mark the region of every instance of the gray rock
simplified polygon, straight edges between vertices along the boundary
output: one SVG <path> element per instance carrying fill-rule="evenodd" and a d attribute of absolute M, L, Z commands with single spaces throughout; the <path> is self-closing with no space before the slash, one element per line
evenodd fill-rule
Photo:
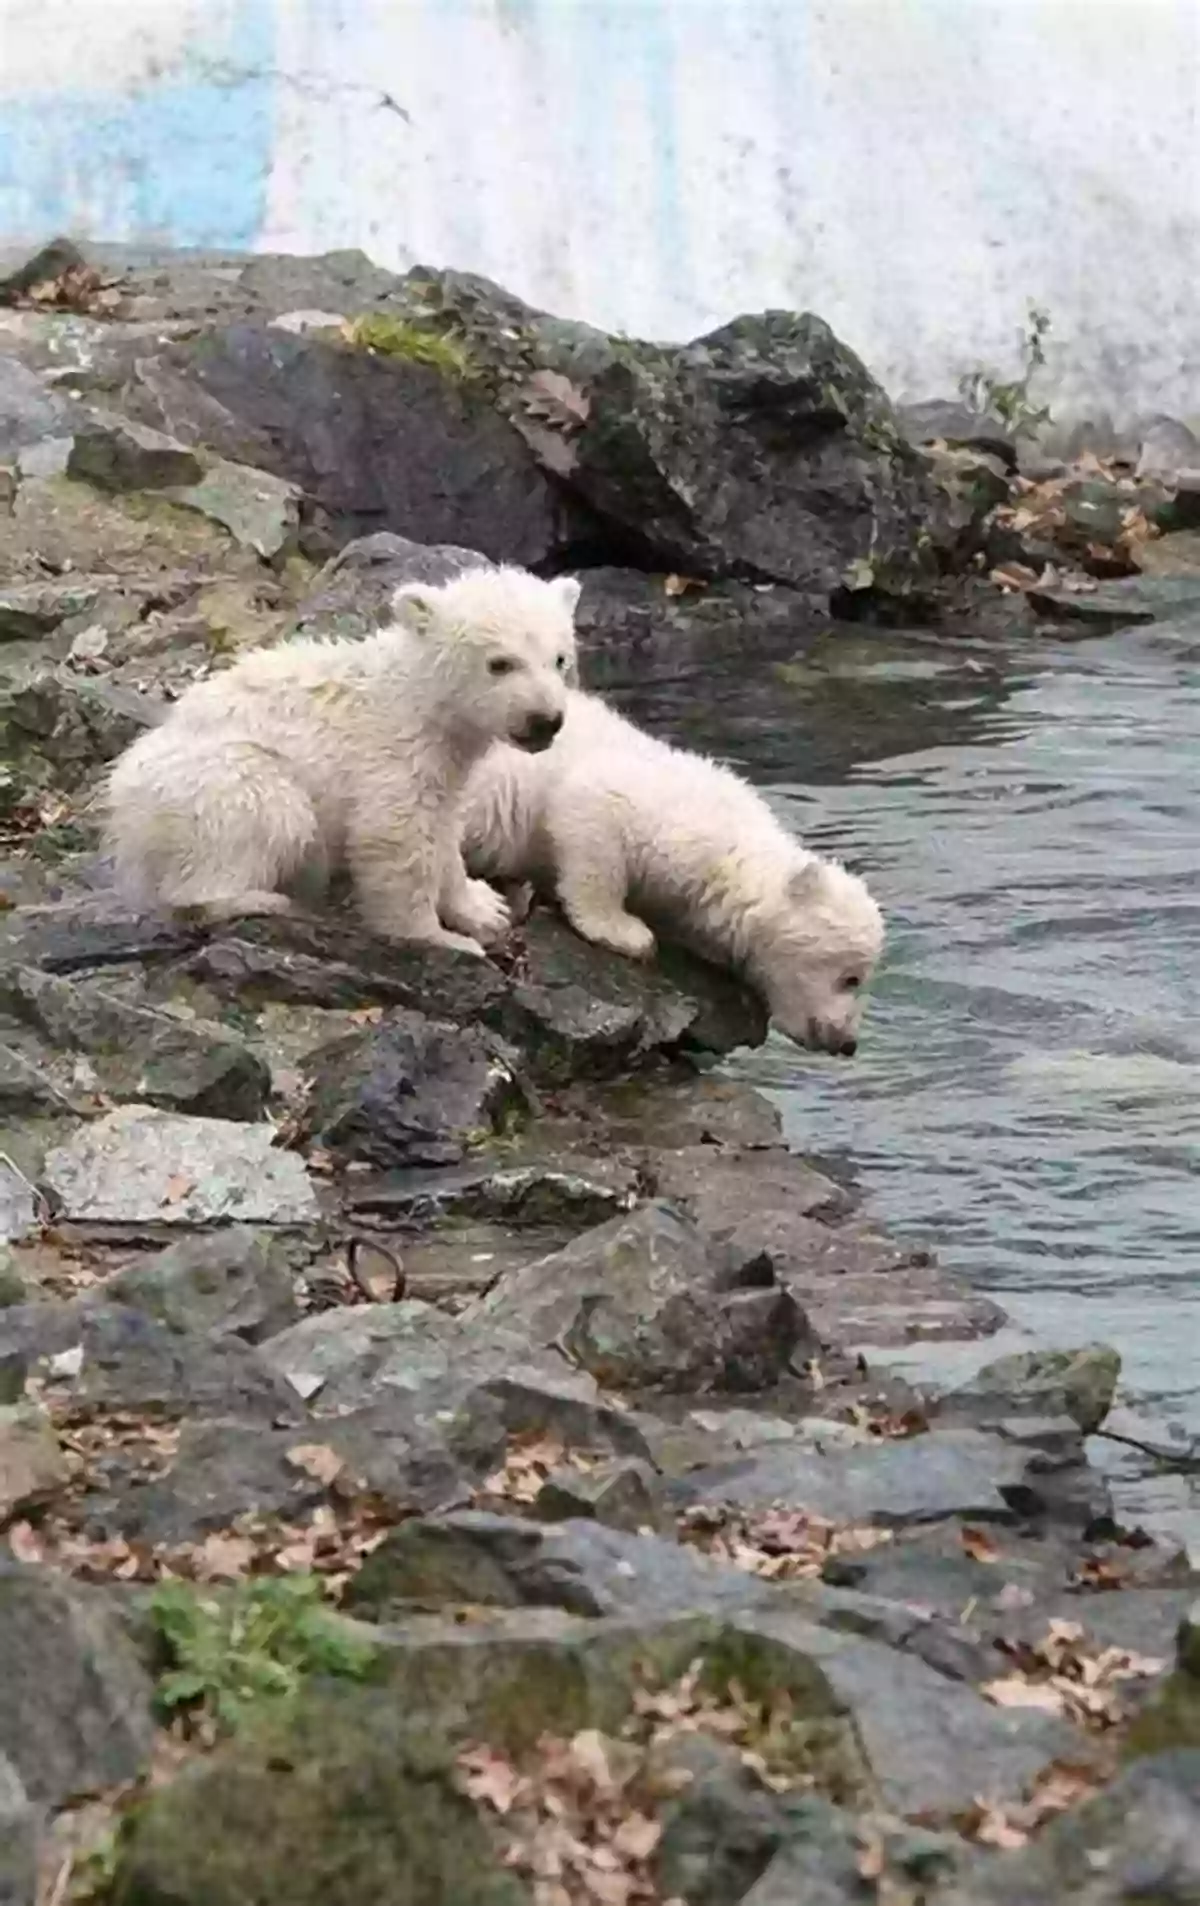
<path fill-rule="evenodd" d="M 69 792 L 79 787 L 158 719 L 158 711 L 145 697 L 116 683 L 41 670 L 25 680 L 0 683 L 0 756 L 14 765 L 25 784 L 32 788 L 56 785 Z"/>
<path fill-rule="evenodd" d="M 46 387 L 37 375 L 6 352 L 0 359 L 0 459 L 12 459 L 24 448 L 60 435 L 71 428 L 71 414 L 65 402 Z"/>
<path fill-rule="evenodd" d="M 348 1184 L 345 1201 L 349 1213 L 385 1217 L 390 1223 L 459 1224 L 467 1220 L 483 1220 L 522 1230 L 576 1232 L 629 1208 L 637 1198 L 638 1175 L 635 1164 L 578 1153 L 538 1156 L 532 1145 L 514 1157 L 479 1154 L 460 1166 L 388 1172 Z"/>
<path fill-rule="evenodd" d="M 76 980 L 21 966 L 0 968 L 0 1008 L 28 1024 L 57 1050 L 88 1054 L 102 1089 L 117 1097 L 137 1099 L 164 1109 L 250 1122 L 262 1116 L 271 1090 L 270 1072 L 262 1060 L 222 1027 L 193 1023 L 152 1007 L 123 1000 L 101 981 Z"/>
<path fill-rule="evenodd" d="M 273 1127 L 209 1118 L 185 1117 L 142 1106 L 124 1106 L 110 1112 L 47 1154 L 44 1182 L 65 1216 L 77 1221 L 192 1225 L 220 1221 L 296 1224 L 316 1219 L 320 1210 L 305 1167 L 298 1155 L 273 1147 Z"/>
<path fill-rule="evenodd" d="M 1140 446 L 1135 472 L 1139 481 L 1149 478 L 1171 480 L 1183 472 L 1200 472 L 1200 441 L 1188 427 L 1178 420 L 1161 415 L 1148 420 L 1142 425 Z"/>
<path fill-rule="evenodd" d="M 66 1302 L 44 1302 L 0 1310 L 0 1354 L 19 1355 L 29 1364 L 50 1358 L 47 1375 L 59 1395 L 95 1409 L 176 1417 L 189 1414 L 302 1423 L 307 1415 L 295 1394 L 248 1344 L 233 1336 L 208 1339 L 182 1335 L 136 1310 L 89 1297 Z"/>
<path fill-rule="evenodd" d="M 399 1005 L 454 1024 L 475 1023 L 496 1033 L 520 1050 L 533 1081 L 558 1086 L 572 1079 L 619 1076 L 665 1048 L 726 1053 L 742 1045 L 760 1045 L 767 1034 L 762 1002 L 733 977 L 669 947 L 657 965 L 646 967 L 585 943 L 553 915 L 538 912 L 524 930 L 521 978 L 509 979 L 490 963 L 452 952 L 373 941 L 338 924 L 291 919 L 245 921 L 207 941 L 185 960 L 186 973 L 225 997 L 260 1002 L 265 998 L 322 1006 Z"/>
<path fill-rule="evenodd" d="M 34 1406 L 17 1404 L 12 1406 L 0 1405 L 0 1525 L 41 1506 L 63 1487 L 67 1479 L 67 1466 L 51 1422 L 44 1412 Z"/>
<path fill-rule="evenodd" d="M 543 562 L 570 536 L 565 509 L 520 436 L 473 383 L 407 357 L 377 354 L 313 334 L 297 335 L 271 328 L 235 325 L 167 346 L 139 362 L 140 406 L 147 420 L 166 421 L 179 436 L 237 462 L 252 464 L 298 486 L 325 517 L 336 545 L 374 529 L 392 529 L 423 542 L 476 546 L 491 558 L 533 565 Z"/>
<path fill-rule="evenodd" d="M 473 1418 L 479 1411 L 511 1433 L 550 1434 L 565 1443 L 645 1457 L 644 1436 L 628 1416 L 604 1402 L 593 1378 L 572 1368 L 557 1352 L 535 1353 L 521 1336 L 499 1329 L 476 1331 L 429 1305 L 411 1302 L 367 1306 L 313 1316 L 262 1346 L 262 1356 L 323 1418 L 389 1401 L 410 1411 L 417 1424 L 447 1424 L 458 1414 Z"/>
<path fill-rule="evenodd" d="M 863 1906 L 864 1882 L 860 1867 L 864 1841 L 848 1814 L 815 1798 L 796 1797 L 785 1803 L 786 1840 L 755 1884 L 737 1900 L 737 1906 L 851 1906 Z M 898 1826 L 885 1818 L 871 1821 L 872 1833 L 881 1843 L 887 1891 L 908 1881 L 914 1899 L 938 1898 L 937 1884 L 967 1865 L 970 1857 L 958 1835 Z"/>
<path fill-rule="evenodd" d="M 834 1692 L 852 1714 L 886 1809 L 900 1815 L 949 1819 L 965 1810 L 981 1792 L 999 1801 L 1015 1801 L 1049 1760 L 1080 1753 L 1079 1735 L 1066 1722 L 1029 1710 L 1006 1710 L 912 1656 L 870 1640 L 813 1626 L 804 1615 L 766 1608 L 740 1615 L 732 1625 L 734 1635 L 752 1634 L 764 1652 L 757 1657 L 760 1672 L 769 1673 L 768 1644 L 778 1644 L 781 1668 L 791 1653 L 819 1669 Z"/>
<path fill-rule="evenodd" d="M 671 1389 L 763 1387 L 778 1379 L 794 1357 L 813 1353 L 817 1346 L 794 1299 L 776 1284 L 769 1262 L 754 1265 L 748 1274 L 711 1246 L 699 1230 L 671 1206 L 657 1201 L 585 1234 L 554 1255 L 502 1276 L 493 1291 L 472 1307 L 466 1317 L 509 1328 L 540 1347 L 563 1344 L 574 1362 L 615 1388 L 655 1386 Z"/>
<path fill-rule="evenodd" d="M 1124 1770 L 1100 1796 L 1052 1821 L 1028 1848 L 1001 1858 L 980 1859 L 961 1883 L 939 1897 L 939 1906 L 1028 1906 L 1045 1901 L 1060 1906 L 1191 1906 L 1200 1898 L 1200 1748 L 1147 1757 Z"/>
<path fill-rule="evenodd" d="M 299 530 L 301 493 L 297 485 L 250 466 L 215 459 L 197 481 L 167 490 L 170 502 L 195 511 L 226 528 L 238 544 L 268 561 L 276 561 L 295 546 Z"/>
<path fill-rule="evenodd" d="M 946 1417 L 966 1418 L 987 1427 L 1005 1418 L 1066 1416 L 1086 1436 L 1098 1430 L 1111 1409 L 1121 1368 L 1120 1353 L 1105 1344 L 1091 1344 L 1076 1350 L 1042 1350 L 1012 1354 L 983 1366 L 969 1381 L 944 1397 L 940 1413 Z"/>
<path fill-rule="evenodd" d="M 297 611 L 298 630 L 305 634 L 365 634 L 387 620 L 395 592 L 402 584 L 421 582 L 437 586 L 470 569 L 487 565 L 488 559 L 479 552 L 450 545 L 423 545 L 389 531 L 379 531 L 346 544 L 319 573 Z"/>
<path fill-rule="evenodd" d="M 1200 1682 L 1200 1601 L 1194 1601 L 1179 1625 L 1177 1636 L 1177 1663 L 1180 1671 Z"/>
<path fill-rule="evenodd" d="M 662 1491 L 655 1471 L 650 1464 L 630 1458 L 601 1463 L 586 1469 L 564 1467 L 551 1471 L 537 1496 L 535 1513 L 540 1520 L 549 1522 L 588 1518 L 611 1528 L 632 1532 L 656 1529 L 662 1518 Z"/>
<path fill-rule="evenodd" d="M 0 1560 L 0 1683 L 5 1691 L 0 1707 L 0 1751 L 12 1764 L 33 1801 L 52 1807 L 132 1780 L 147 1763 L 155 1733 L 151 1709 L 152 1687 L 123 1624 L 104 1594 L 55 1575 Z"/>
<path fill-rule="evenodd" d="M 661 1809 L 662 1836 L 655 1858 L 655 1876 L 660 1897 L 686 1900 L 689 1906 L 737 1906 L 789 1834 L 789 1814 L 782 1798 L 766 1789 L 744 1763 L 740 1751 L 728 1743 L 695 1734 L 675 1741 L 661 1756 L 664 1774 L 680 1776 L 680 1790 L 668 1792 Z M 842 1840 L 851 1841 L 849 1823 L 824 1802 L 818 1804 L 840 1822 Z"/>
<path fill-rule="evenodd" d="M 767 1508 L 778 1502 L 804 1508 L 842 1523 L 869 1522 L 891 1527 L 959 1516 L 974 1520 L 1009 1520 L 1032 1509 L 1036 1498 L 1030 1484 L 1027 1455 L 998 1437 L 964 1428 L 939 1430 L 861 1449 L 833 1449 L 821 1453 L 787 1444 L 770 1445 L 739 1461 L 731 1461 L 687 1474 L 673 1486 L 676 1497 L 692 1502 L 721 1501 L 748 1508 Z"/>
<path fill-rule="evenodd" d="M 512 1056 L 494 1037 L 425 1018 L 419 1013 L 396 1008 L 379 1023 L 314 1052 L 307 1062 L 313 1080 L 305 1116 L 306 1137 L 331 1154 L 384 1167 L 411 1165 L 440 1166 L 460 1162 L 469 1148 L 504 1131 L 530 1112 L 529 1100 L 516 1075 Z"/>
<path fill-rule="evenodd" d="M 1171 619 L 1200 607 L 1200 575 L 1190 574 L 1178 576 L 1131 576 L 1097 585 L 1093 589 L 1070 588 L 1065 585 L 1040 585 L 1027 593 L 1031 605 L 1046 619 L 1067 624 L 1080 623 L 1101 631 Z"/>
<path fill-rule="evenodd" d="M 34 1186 L 6 1159 L 0 1157 L 0 1244 L 18 1240 L 29 1235 L 35 1229 L 37 1220 L 37 1198 Z"/>
<path fill-rule="evenodd" d="M 114 414 L 93 411 L 77 420 L 66 474 L 112 491 L 158 490 L 199 484 L 205 471 L 196 453 L 169 437 Z"/>
<path fill-rule="evenodd" d="M 82 581 L 73 578 L 65 581 L 42 581 L 12 584 L 0 590 L 0 640 L 27 641 L 53 633 L 63 622 L 75 616 L 86 614 L 99 599 L 101 591 L 95 581 Z"/>
<path fill-rule="evenodd" d="M 376 1620 L 389 1620 L 414 1608 L 434 1609 L 463 1604 L 509 1608 L 546 1606 L 589 1617 L 623 1615 L 656 1620 L 670 1615 L 746 1609 L 773 1597 L 772 1587 L 754 1576 L 708 1558 L 695 1549 L 649 1535 L 630 1534 L 583 1519 L 548 1525 L 520 1518 L 470 1511 L 435 1519 L 413 1519 L 391 1531 L 367 1559 L 347 1590 L 347 1608 Z"/>
<path fill-rule="evenodd" d="M 0 1754 L 0 1906 L 34 1906 L 37 1898 L 38 1858 L 40 1814 L 30 1801 L 15 1768 L 5 1755 Z"/>
<path fill-rule="evenodd" d="M 300 1319 L 295 1277 L 285 1247 L 268 1231 L 237 1225 L 213 1233 L 187 1238 L 146 1259 L 133 1264 L 106 1281 L 107 1298 L 143 1312 L 180 1334 L 234 1335 L 254 1344 L 285 1330 Z"/>
<path fill-rule="evenodd" d="M 617 338 L 536 312 L 482 277 L 418 267 L 409 274 L 399 295 L 416 322 L 455 337 L 487 367 L 501 403 L 543 462 L 609 524 L 651 548 L 660 566 L 699 576 L 739 576 L 834 592 L 844 585 L 849 570 L 869 568 L 872 583 L 902 585 L 914 576 L 915 529 L 929 497 L 916 455 L 902 441 L 888 400 L 857 359 L 819 318 L 782 311 L 740 317 L 685 346 L 665 347 Z M 547 404 L 546 371 L 565 381 L 569 401 Z"/>
<path fill-rule="evenodd" d="M 973 410 L 960 401 L 933 399 L 899 406 L 897 414 L 901 430 L 908 441 L 915 445 L 926 445 L 941 441 L 952 447 L 974 450 L 996 458 L 1011 471 L 1017 468 L 1017 446 L 1012 434 L 998 417 Z"/>

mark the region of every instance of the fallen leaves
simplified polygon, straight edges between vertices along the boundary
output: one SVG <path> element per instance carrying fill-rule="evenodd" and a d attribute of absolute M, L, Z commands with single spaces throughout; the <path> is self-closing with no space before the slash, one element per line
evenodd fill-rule
<path fill-rule="evenodd" d="M 1126 1705 L 1122 1697 L 1122 1683 L 1156 1676 L 1168 1666 L 1164 1660 L 1111 1646 L 1094 1653 L 1087 1648 L 1083 1626 L 1073 1622 L 1050 1620 L 1045 1637 L 1033 1644 L 1005 1639 L 997 1645 L 1015 1664 L 1015 1672 L 983 1684 L 980 1692 L 995 1705 L 1010 1708 L 1032 1708 L 1062 1716 L 1096 1732 L 1108 1729 L 1126 1719 Z"/>
<path fill-rule="evenodd" d="M 1017 1850 L 1026 1845 L 1033 1834 L 1050 1819 L 1094 1795 L 1104 1783 L 1109 1771 L 1100 1760 L 1078 1763 L 1059 1760 L 1049 1763 L 1037 1776 L 1026 1800 L 1006 1808 L 980 1797 L 956 1823 L 960 1832 L 975 1843 L 1001 1850 Z"/>
<path fill-rule="evenodd" d="M 976 1526 L 963 1524 L 960 1530 L 960 1543 L 965 1554 L 974 1561 L 985 1564 L 995 1564 L 1000 1560 L 1002 1552 L 993 1537 L 985 1530 Z"/>
<path fill-rule="evenodd" d="M 567 1447 L 554 1439 L 536 1435 L 515 1438 L 509 1446 L 503 1466 L 485 1479 L 480 1494 L 526 1504 L 535 1502 L 550 1474 L 557 1469 L 572 1468 L 586 1474 L 604 1460 L 602 1456 Z"/>
<path fill-rule="evenodd" d="M 457 1758 L 459 1787 L 493 1820 L 503 1842 L 505 1863 L 529 1879 L 535 1906 L 684 1906 L 683 1901 L 661 1899 L 653 1864 L 662 1836 L 661 1805 L 688 1784 L 692 1775 L 669 1752 L 682 1736 L 705 1734 L 738 1746 L 743 1762 L 762 1783 L 779 1791 L 807 1784 L 803 1774 L 781 1774 L 772 1760 L 771 1742 L 785 1739 L 791 1708 L 781 1700 L 768 1713 L 761 1703 L 749 1701 L 734 1682 L 720 1696 L 703 1685 L 703 1662 L 697 1659 L 677 1682 L 665 1688 L 637 1688 L 631 1717 L 616 1739 L 589 1727 L 566 1739 L 545 1734 L 519 1762 L 486 1744 L 469 1745 Z"/>
<path fill-rule="evenodd" d="M 892 1541 L 891 1531 L 867 1526 L 843 1527 L 803 1509 L 776 1505 L 764 1511 L 747 1512 L 722 1504 L 703 1504 L 687 1509 L 678 1521 L 679 1539 L 749 1573 L 778 1581 L 817 1577 L 830 1557 L 865 1551 Z"/>

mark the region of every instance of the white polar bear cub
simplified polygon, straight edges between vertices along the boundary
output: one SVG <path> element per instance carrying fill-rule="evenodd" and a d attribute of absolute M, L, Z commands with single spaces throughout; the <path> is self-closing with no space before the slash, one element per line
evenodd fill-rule
<path fill-rule="evenodd" d="M 545 582 L 520 569 L 480 567 L 437 586 L 407 584 L 396 593 L 393 622 L 363 640 L 299 640 L 248 655 L 228 671 L 190 687 L 160 725 L 140 737 L 116 764 L 107 787 L 108 829 L 119 884 L 135 906 L 191 911 L 204 920 L 289 911 L 288 885 L 325 878 L 336 864 L 348 865 L 361 913 L 371 930 L 386 937 L 437 943 L 476 953 L 509 924 L 505 906 L 485 883 L 468 879 L 461 857 L 459 805 L 469 769 L 498 736 L 530 751 L 549 747 L 563 722 L 567 681 L 576 669 L 574 614 L 580 586 L 572 577 Z"/>
<path fill-rule="evenodd" d="M 567 918 L 584 938 L 636 958 L 650 958 L 656 945 L 650 921 L 700 953 L 741 969 L 762 993 L 777 1028 L 803 1047 L 851 1056 L 856 1048 L 865 988 L 883 948 L 882 912 L 861 880 L 838 863 L 818 857 L 793 840 L 757 793 L 729 769 L 645 734 L 592 695 L 572 689 L 561 735 L 536 761 L 497 745 L 472 769 L 464 809 L 463 854 L 472 873 L 502 880 L 528 880 L 556 892 Z"/>

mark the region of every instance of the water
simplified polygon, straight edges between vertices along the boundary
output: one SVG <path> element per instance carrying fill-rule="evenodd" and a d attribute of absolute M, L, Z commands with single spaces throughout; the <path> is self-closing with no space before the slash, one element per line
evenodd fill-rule
<path fill-rule="evenodd" d="M 635 712 L 740 764 L 813 846 L 842 855 L 867 875 L 889 915 L 890 944 L 853 1065 L 809 1058 L 778 1039 L 740 1064 L 740 1075 L 776 1096 L 795 1145 L 851 1163 L 881 1222 L 934 1246 L 944 1261 L 986 1290 L 1042 1342 L 1112 1341 L 1123 1352 L 1125 1399 L 1158 1421 L 1200 1429 L 1200 621 L 1069 644 L 962 650 L 880 636 L 843 637 L 802 662 L 711 681 L 699 708 L 696 683 L 657 682 Z"/>

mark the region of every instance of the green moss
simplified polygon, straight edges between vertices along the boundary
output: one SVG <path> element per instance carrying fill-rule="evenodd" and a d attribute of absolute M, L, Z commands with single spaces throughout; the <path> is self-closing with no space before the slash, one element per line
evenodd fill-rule
<path fill-rule="evenodd" d="M 165 1716 L 184 1711 L 209 1721 L 219 1732 L 233 1732 L 255 1709 L 296 1697 L 309 1677 L 320 1675 L 362 1680 L 373 1670 L 377 1651 L 327 1605 L 323 1582 L 312 1575 L 247 1581 L 230 1590 L 204 1589 L 183 1581 L 168 1581 L 152 1596 L 148 1610 L 166 1661 L 157 1686 L 157 1702 Z"/>
<path fill-rule="evenodd" d="M 386 313 L 366 313 L 353 322 L 349 335 L 354 347 L 379 355 L 425 365 L 456 381 L 474 381 L 480 374 L 480 369 L 467 346 L 456 338 L 407 319 L 396 318 Z"/>

